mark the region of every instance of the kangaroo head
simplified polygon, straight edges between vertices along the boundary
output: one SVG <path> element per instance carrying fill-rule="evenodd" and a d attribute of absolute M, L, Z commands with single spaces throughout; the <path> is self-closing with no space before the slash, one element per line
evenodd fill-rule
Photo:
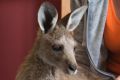
<path fill-rule="evenodd" d="M 73 34 L 73 32 L 79 24 L 80 20 L 81 22 L 82 17 L 85 12 L 87 8 L 86 6 L 83 6 L 77 9 L 70 14 L 68 21 L 65 27 L 62 23 L 61 24 L 58 20 L 58 14 L 56 8 L 51 4 L 47 2 L 46 2 L 42 4 L 38 12 L 38 21 L 40 28 L 42 32 L 42 35 L 40 45 L 40 50 L 42 50 L 42 52 L 40 53 L 38 53 L 40 57 L 41 58 L 48 64 L 52 66 L 56 67 L 64 71 L 69 73 L 70 74 L 75 74 L 77 71 L 77 63 L 75 57 L 75 52 L 74 50 L 77 43 L 76 42 L 74 39 Z"/>

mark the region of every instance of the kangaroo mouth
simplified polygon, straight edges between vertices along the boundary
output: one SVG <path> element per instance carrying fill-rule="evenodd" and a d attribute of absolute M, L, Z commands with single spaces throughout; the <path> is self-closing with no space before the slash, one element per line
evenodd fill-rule
<path fill-rule="evenodd" d="M 68 74 L 73 75 L 77 74 L 78 70 L 77 72 L 77 68 L 75 71 L 68 69 L 67 70 Z"/>
<path fill-rule="evenodd" d="M 73 75 L 77 74 L 77 66 L 73 65 L 69 65 L 67 69 L 68 74 Z"/>

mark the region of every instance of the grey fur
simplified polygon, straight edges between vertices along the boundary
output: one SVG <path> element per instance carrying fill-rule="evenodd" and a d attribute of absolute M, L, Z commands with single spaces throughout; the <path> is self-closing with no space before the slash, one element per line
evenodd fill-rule
<path fill-rule="evenodd" d="M 33 48 L 22 65 L 16 77 L 16 80 L 103 80 L 101 77 L 94 73 L 89 69 L 89 61 L 87 56 L 85 47 L 83 47 L 81 43 L 82 41 L 82 29 L 76 29 L 74 35 L 74 32 L 69 31 L 64 27 L 66 22 L 64 21 L 67 20 L 68 22 L 67 18 L 69 15 L 62 19 L 62 20 L 57 22 L 54 29 L 45 33 L 41 33 L 41 32 L 39 29 L 37 37 L 36 42 Z M 66 52 L 64 51 L 56 52 L 51 49 L 51 46 L 55 44 L 59 44 L 59 41 L 64 35 L 65 37 L 64 41 L 66 39 L 74 41 L 75 41 L 75 39 L 78 44 L 77 45 L 75 50 L 76 51 L 72 50 L 74 52 L 70 54 L 66 56 L 64 55 L 68 53 L 68 51 Z M 78 70 L 77 74 L 73 75 L 70 75 L 67 71 L 68 66 L 69 64 L 73 64 L 77 65 L 77 70 Z M 77 37 L 76 34 L 80 34 L 81 37 Z M 72 45 L 68 44 L 74 48 L 75 46 L 76 45 Z M 71 58 L 67 58 L 71 56 L 72 54 L 72 58 L 70 59 Z M 65 48 L 65 44 L 61 44 L 64 46 Z M 75 58 L 75 61 L 73 61 L 73 58 Z M 83 27 L 79 27 L 77 28 L 81 28 Z M 52 27 L 51 25 L 50 27 Z M 78 31 L 79 30 L 81 31 Z M 74 53 L 74 56 L 73 54 Z M 78 63 L 75 63 L 76 62 Z"/>

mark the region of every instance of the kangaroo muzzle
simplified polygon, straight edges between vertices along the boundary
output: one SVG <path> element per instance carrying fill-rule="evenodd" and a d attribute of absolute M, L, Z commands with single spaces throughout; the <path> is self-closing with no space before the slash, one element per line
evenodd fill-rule
<path fill-rule="evenodd" d="M 68 67 L 67 71 L 68 69 L 68 74 L 73 75 L 77 74 L 77 65 L 75 64 L 70 64 L 69 63 Z"/>

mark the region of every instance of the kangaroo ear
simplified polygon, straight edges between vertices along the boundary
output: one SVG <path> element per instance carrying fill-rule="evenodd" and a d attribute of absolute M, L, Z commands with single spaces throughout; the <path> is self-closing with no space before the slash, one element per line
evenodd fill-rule
<path fill-rule="evenodd" d="M 86 11 L 87 10 L 87 6 L 83 6 L 77 9 L 71 13 L 69 18 L 68 21 L 68 22 L 66 27 L 68 31 L 73 31 L 79 24 L 82 18 L 82 17 Z"/>
<path fill-rule="evenodd" d="M 48 2 L 44 2 L 44 4 L 43 2 L 40 8 L 39 7 L 38 16 L 38 22 L 41 29 L 43 33 L 47 33 L 49 31 L 54 29 L 57 21 L 58 19 L 58 13 L 56 9 L 53 5 Z"/>

